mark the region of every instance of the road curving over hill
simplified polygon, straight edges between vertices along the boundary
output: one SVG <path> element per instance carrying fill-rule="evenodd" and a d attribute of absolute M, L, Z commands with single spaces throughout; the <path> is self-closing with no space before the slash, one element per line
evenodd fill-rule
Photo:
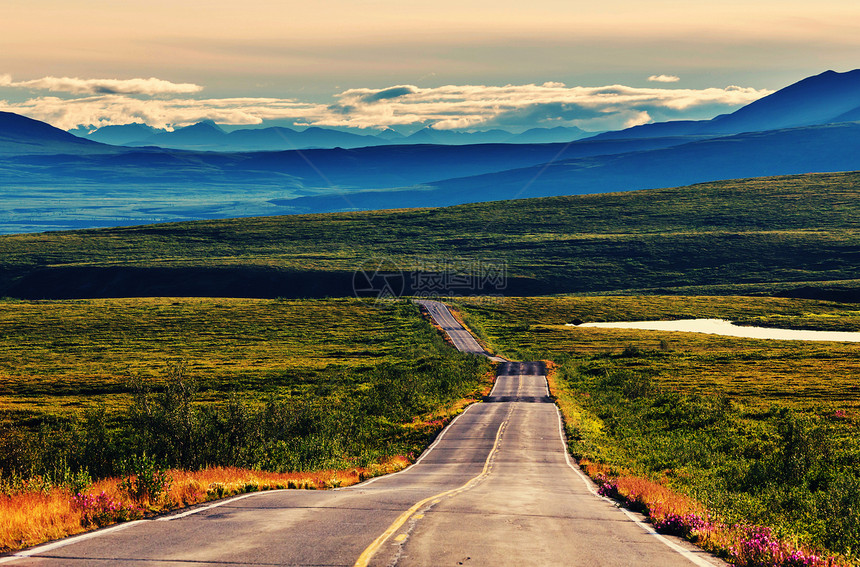
<path fill-rule="evenodd" d="M 494 356 L 485 350 L 478 342 L 469 330 L 463 327 L 451 313 L 445 304 L 438 301 L 430 300 L 418 300 L 417 303 L 426 309 L 433 319 L 434 322 L 444 331 L 458 350 L 463 352 L 485 356 L 496 362 L 502 362 L 506 359 Z"/>
<path fill-rule="evenodd" d="M 607 499 L 597 496 L 591 483 L 574 466 L 567 455 L 558 411 L 550 398 L 541 362 L 504 362 L 499 365 L 496 383 L 484 402 L 471 405 L 448 426 L 411 468 L 344 489 L 328 491 L 289 490 L 248 494 L 152 520 L 133 522 L 38 547 L 0 560 L 14 565 L 161 566 L 440 566 L 447 565 L 502 566 L 508 565 L 657 566 L 722 565 L 719 561 L 681 540 L 661 536 Z M 465 332 L 442 304 L 426 302 L 437 323 L 449 333 Z"/>

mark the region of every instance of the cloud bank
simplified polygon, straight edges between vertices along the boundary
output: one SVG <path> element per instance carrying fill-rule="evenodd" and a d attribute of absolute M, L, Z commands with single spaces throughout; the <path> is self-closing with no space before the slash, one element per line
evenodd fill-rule
<path fill-rule="evenodd" d="M 652 75 L 648 77 L 648 81 L 653 82 L 668 83 L 672 83 L 680 81 L 680 77 L 673 75 L 669 75 L 661 74 L 659 75 Z"/>
<path fill-rule="evenodd" d="M 534 127 L 577 126 L 587 130 L 607 130 L 659 120 L 689 117 L 693 112 L 716 114 L 729 111 L 767 95 L 773 91 L 735 86 L 721 88 L 687 89 L 612 85 L 597 87 L 568 86 L 557 82 L 537 84 L 495 86 L 479 85 L 448 85 L 433 87 L 397 85 L 381 89 L 353 88 L 336 94 L 332 104 L 314 103 L 285 98 L 196 98 L 176 96 L 198 93 L 203 87 L 191 84 L 178 84 L 153 78 L 127 80 L 50 78 L 16 82 L 6 75 L 0 77 L 0 87 L 39 89 L 69 93 L 73 97 L 39 96 L 22 102 L 12 103 L 0 100 L 0 109 L 27 115 L 64 129 L 141 122 L 160 128 L 181 127 L 206 119 L 222 124 L 254 125 L 273 120 L 292 120 L 295 124 L 337 127 L 380 128 L 395 126 L 432 126 L 439 129 L 484 129 L 500 127 L 515 131 Z"/>
<path fill-rule="evenodd" d="M 0 80 L 0 87 L 7 87 L 37 90 L 43 90 L 73 94 L 110 94 L 143 95 L 151 96 L 165 94 L 192 94 L 204 90 L 202 86 L 189 83 L 178 84 L 156 78 L 114 79 L 85 79 L 65 77 L 60 78 L 50 76 L 32 80 L 15 82 L 10 75 L 1 75 Z"/>

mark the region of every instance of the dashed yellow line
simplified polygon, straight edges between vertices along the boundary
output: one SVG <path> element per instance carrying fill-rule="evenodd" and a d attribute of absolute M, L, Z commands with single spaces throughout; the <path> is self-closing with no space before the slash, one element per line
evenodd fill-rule
<path fill-rule="evenodd" d="M 353 567 L 367 567 L 370 560 L 380 547 L 420 509 L 429 502 L 438 503 L 442 498 L 460 493 L 471 488 L 489 474 L 492 457 L 497 451 L 503 430 L 507 422 L 507 418 L 499 426 L 493 447 L 488 455 L 481 473 L 471 479 L 461 487 L 449 490 L 426 498 L 418 502 L 403 513 L 375 540 L 363 551 Z M 403 538 L 394 540 L 401 541 L 406 538 L 406 534 L 401 534 Z M 424 517 L 419 515 L 415 518 Z"/>

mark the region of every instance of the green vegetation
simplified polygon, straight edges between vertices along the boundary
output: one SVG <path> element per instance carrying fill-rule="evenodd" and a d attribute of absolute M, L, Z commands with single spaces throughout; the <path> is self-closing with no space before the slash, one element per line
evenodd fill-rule
<path fill-rule="evenodd" d="M 355 300 L 338 300 L 130 299 L 0 303 L 0 405 L 0 481 L 15 485 L 37 476 L 68 485 L 77 475 L 99 477 L 120 474 L 149 458 L 159 465 L 192 469 L 213 465 L 236 466 L 273 471 L 316 470 L 367 466 L 393 456 L 420 451 L 459 399 L 474 394 L 490 366 L 485 360 L 456 352 L 420 317 L 416 305 L 404 302 L 381 305 Z"/>
<path fill-rule="evenodd" d="M 754 340 L 686 333 L 566 327 L 570 321 L 665 319 L 698 316 L 772 323 L 790 320 L 795 327 L 852 329 L 860 322 L 860 308 L 820 301 L 738 297 L 655 297 L 523 298 L 461 300 L 460 305 L 471 326 L 479 327 L 498 353 L 520 359 L 548 358 L 557 362 L 556 393 L 569 407 L 567 428 L 573 454 L 656 480 L 696 498 L 730 522 L 749 522 L 774 526 L 786 538 L 855 557 L 860 555 L 860 410 L 860 348 L 859 344 Z"/>
<path fill-rule="evenodd" d="M 483 203 L 444 208 L 203 221 L 127 228 L 7 236 L 0 238 L 0 294 L 28 298 L 56 297 L 197 295 L 243 297 L 351 295 L 351 272 L 369 258 L 387 257 L 406 270 L 434 270 L 452 259 L 507 262 L 509 279 L 505 294 L 585 293 L 641 289 L 698 294 L 798 293 L 818 297 L 857 296 L 856 254 L 860 241 L 860 173 L 836 173 L 717 182 L 681 188 Z"/>

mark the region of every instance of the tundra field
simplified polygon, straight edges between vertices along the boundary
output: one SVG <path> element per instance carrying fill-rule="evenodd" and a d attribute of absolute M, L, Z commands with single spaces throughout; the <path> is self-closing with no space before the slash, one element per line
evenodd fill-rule
<path fill-rule="evenodd" d="M 732 180 L 678 188 L 493 202 L 438 208 L 216 220 L 121 228 L 0 236 L 0 295 L 28 299 L 157 296 L 257 297 L 351 297 L 355 268 L 372 259 L 386 258 L 405 272 L 435 271 L 490 262 L 507 267 L 503 289 L 465 290 L 470 293 L 530 296 L 560 293 L 739 295 L 780 293 L 792 296 L 858 300 L 857 264 L 860 172 Z"/>
<path fill-rule="evenodd" d="M 477 395 L 488 364 L 452 351 L 409 303 L 376 304 L 353 300 L 120 299 L 30 302 L 9 300 L 0 305 L 5 332 L 2 338 L 4 483 L 7 494 L 25 491 L 35 477 L 44 486 L 69 490 L 84 472 L 90 478 L 124 474 L 140 452 L 175 471 L 234 465 L 262 471 L 306 471 L 373 467 L 421 450 L 462 398 Z M 566 417 L 571 449 L 587 468 L 597 462 L 607 473 L 641 477 L 691 497 L 724 520 L 775 526 L 782 537 L 814 548 L 853 555 L 858 539 L 858 447 L 860 344 L 756 340 L 697 334 L 569 327 L 566 322 L 719 317 L 762 326 L 853 331 L 860 323 L 860 311 L 848 304 L 784 298 L 626 296 L 620 297 L 475 298 L 454 300 L 467 324 L 500 355 L 522 360 L 553 360 L 552 386 Z"/>
<path fill-rule="evenodd" d="M 340 482 L 402 466 L 419 453 L 466 400 L 478 398 L 490 382 L 489 362 L 452 350 L 412 304 L 401 302 L 381 306 L 355 300 L 122 299 L 118 300 L 0 302 L 0 490 L 8 497 L 33 492 L 74 494 L 89 487 L 91 480 L 128 475 L 158 479 L 158 470 L 173 469 L 173 476 L 211 467 L 242 467 L 244 471 L 224 473 L 234 485 L 246 477 L 262 483 L 267 473 L 340 471 Z M 9 533 L 8 517 L 0 512 L 0 545 L 8 549 L 45 540 L 46 534 Z M 217 474 L 207 474 L 211 485 L 194 498 L 222 496 Z M 154 511 L 182 503 L 187 497 L 155 502 L 145 494 L 143 499 Z M 276 477 L 269 485 L 286 484 L 287 478 Z"/>

